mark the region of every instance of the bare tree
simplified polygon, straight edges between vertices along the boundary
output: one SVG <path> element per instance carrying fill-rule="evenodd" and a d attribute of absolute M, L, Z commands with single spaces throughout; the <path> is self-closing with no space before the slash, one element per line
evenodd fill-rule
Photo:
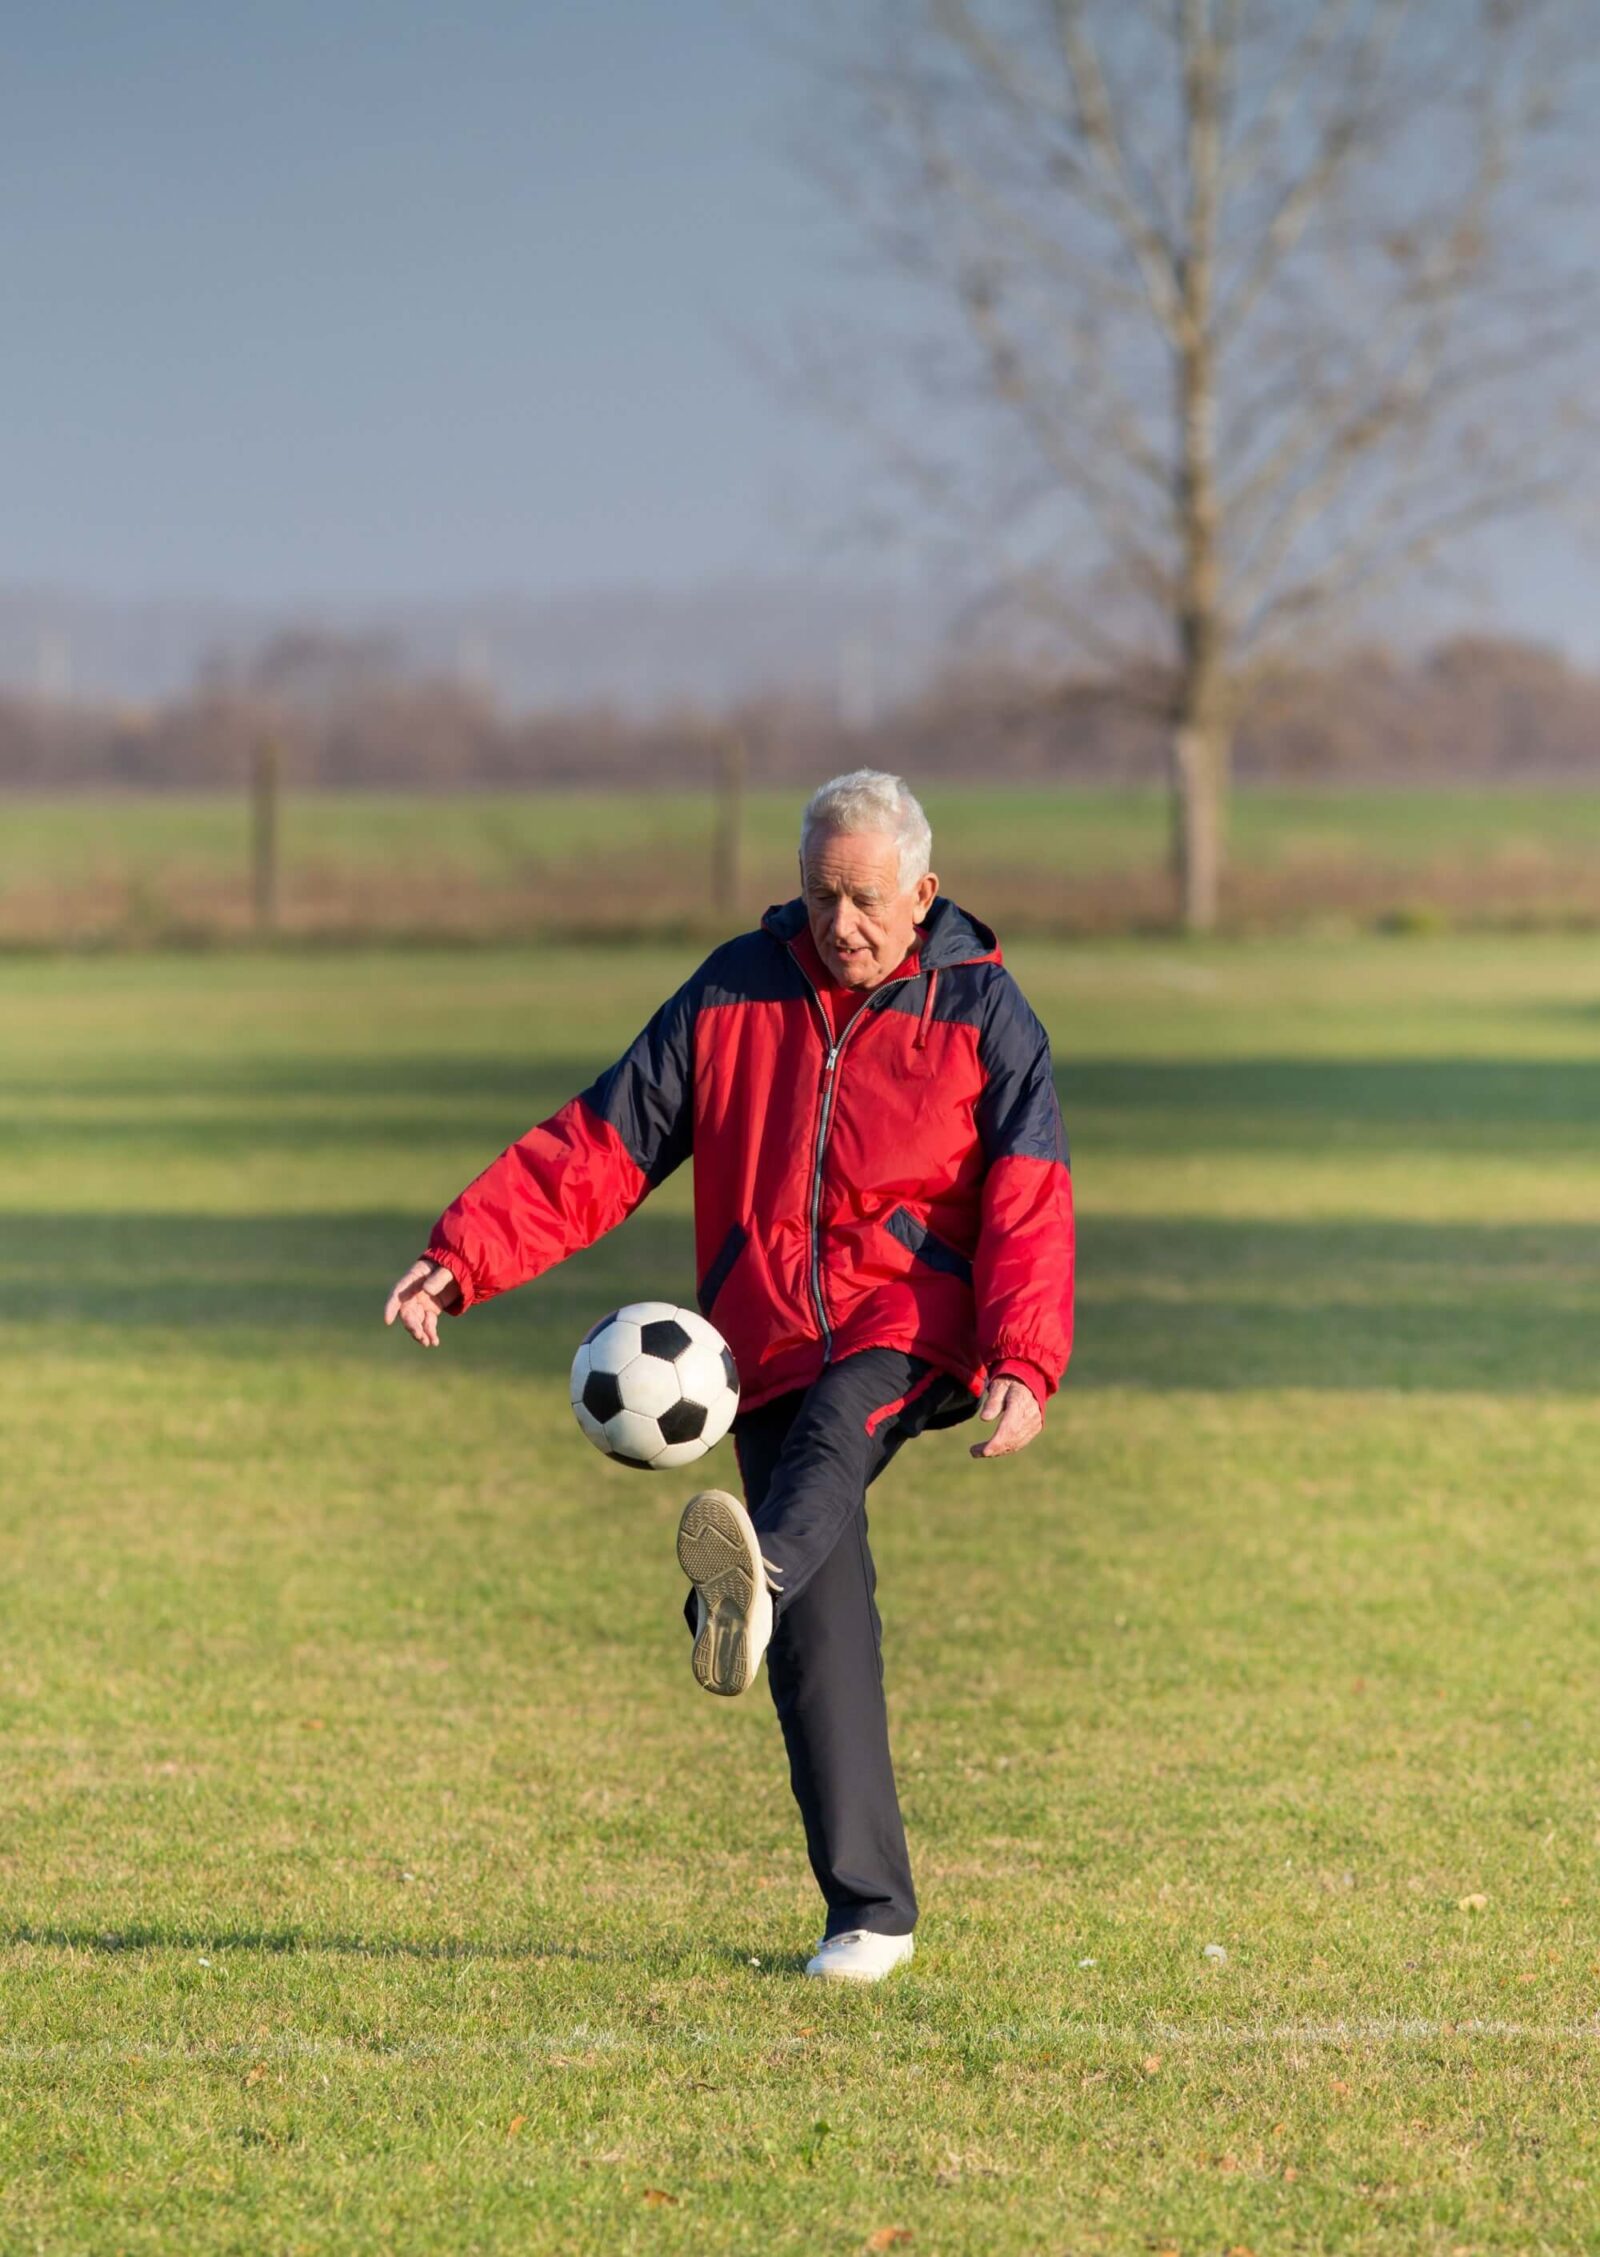
<path fill-rule="evenodd" d="M 895 370 L 887 408 L 869 403 L 835 357 L 809 363 L 804 381 L 868 426 L 898 497 L 953 532 L 985 588 L 1037 622 L 1060 657 L 1093 664 L 1161 712 L 1172 750 L 1175 864 L 1185 924 L 1203 930 L 1217 917 L 1230 744 L 1246 675 L 1340 611 L 1372 610 L 1427 569 L 1451 566 L 1480 527 L 1571 493 L 1587 452 L 1577 367 L 1593 345 L 1594 124 L 1574 101 L 1594 0 L 848 0 L 813 53 L 828 99 L 811 161 L 882 258 L 923 288 L 893 300 L 935 311 L 870 349 L 874 368 Z"/>

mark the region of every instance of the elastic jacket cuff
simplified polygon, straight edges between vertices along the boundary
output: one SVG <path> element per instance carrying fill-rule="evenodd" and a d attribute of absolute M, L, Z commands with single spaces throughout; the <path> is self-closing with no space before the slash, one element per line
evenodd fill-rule
<path fill-rule="evenodd" d="M 1044 1373 L 1030 1362 L 1017 1358 L 1006 1358 L 992 1367 L 989 1374 L 991 1380 L 1003 1378 L 1016 1379 L 1028 1387 L 1043 1414 L 1050 1390 Z"/>
<path fill-rule="evenodd" d="M 475 1291 L 471 1272 L 463 1257 L 455 1250 L 435 1244 L 427 1246 L 426 1259 L 449 1270 L 456 1280 L 462 1298 L 458 1310 L 445 1313 L 454 1314 L 464 1313 L 479 1297 Z"/>

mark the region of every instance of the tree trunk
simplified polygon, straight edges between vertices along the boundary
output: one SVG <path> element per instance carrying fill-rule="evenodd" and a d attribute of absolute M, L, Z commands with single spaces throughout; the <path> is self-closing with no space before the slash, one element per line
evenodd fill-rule
<path fill-rule="evenodd" d="M 1188 186 L 1186 239 L 1178 264 L 1181 305 L 1175 366 L 1180 453 L 1176 498 L 1182 560 L 1177 609 L 1179 659 L 1173 745 L 1174 853 L 1182 925 L 1191 934 L 1211 931 L 1218 917 L 1227 739 L 1226 713 L 1227 635 L 1221 596 L 1220 501 L 1217 473 L 1218 382 L 1214 290 L 1222 156 L 1219 55 L 1212 0 L 1181 0 Z"/>
<path fill-rule="evenodd" d="M 1220 722 L 1181 718 L 1174 730 L 1172 742 L 1172 859 L 1179 920 L 1187 933 L 1206 933 L 1214 930 L 1219 913 L 1223 847 L 1223 809 L 1227 738 Z"/>

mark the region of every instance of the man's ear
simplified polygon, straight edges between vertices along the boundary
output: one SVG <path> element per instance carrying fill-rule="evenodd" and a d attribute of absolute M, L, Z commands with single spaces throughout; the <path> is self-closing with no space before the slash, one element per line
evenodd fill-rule
<path fill-rule="evenodd" d="M 917 882 L 914 892 L 916 915 L 918 922 L 927 914 L 938 894 L 939 884 L 937 874 L 930 871 Z"/>

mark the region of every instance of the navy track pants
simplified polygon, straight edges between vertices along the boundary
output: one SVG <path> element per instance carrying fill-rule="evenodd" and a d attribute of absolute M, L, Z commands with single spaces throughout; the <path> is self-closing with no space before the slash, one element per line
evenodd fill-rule
<path fill-rule="evenodd" d="M 930 1427 L 955 1424 L 975 1411 L 975 1399 L 961 1383 L 908 1354 L 880 1348 L 831 1363 L 809 1389 L 785 1396 L 737 1418 L 734 1436 L 748 1508 L 780 1592 L 767 1668 L 813 1871 L 827 1905 L 826 1935 L 861 1929 L 897 1936 L 913 1930 L 917 1908 L 889 1748 L 874 1564 L 869 1547 L 864 1492 L 904 1443 Z"/>

